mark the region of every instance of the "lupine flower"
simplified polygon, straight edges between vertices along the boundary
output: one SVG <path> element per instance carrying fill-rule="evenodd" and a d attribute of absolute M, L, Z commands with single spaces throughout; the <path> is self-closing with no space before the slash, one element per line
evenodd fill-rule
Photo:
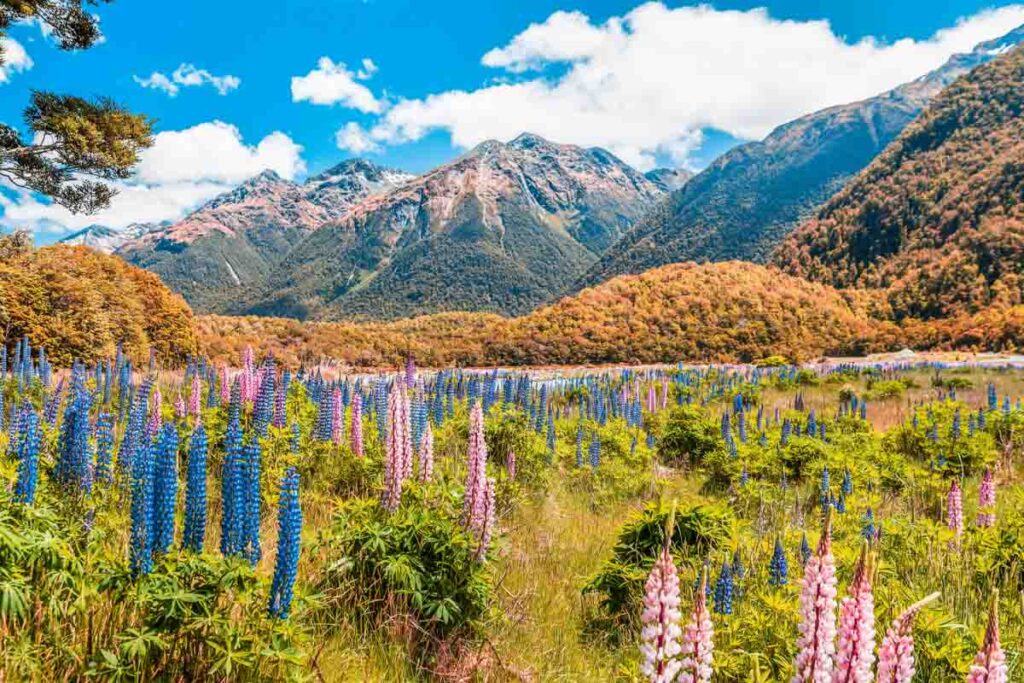
<path fill-rule="evenodd" d="M 189 414 L 197 418 L 200 414 L 201 398 L 202 389 L 201 386 L 201 380 L 197 372 L 192 378 L 190 398 L 188 408 Z"/>
<path fill-rule="evenodd" d="M 433 445 L 434 441 L 432 429 L 428 421 L 424 428 L 420 439 L 419 448 L 419 478 L 421 482 L 426 483 L 431 482 L 434 462 L 433 453 Z"/>
<path fill-rule="evenodd" d="M 157 386 L 154 386 L 150 395 L 150 416 L 148 426 L 149 430 L 154 434 L 158 433 L 162 427 L 162 416 L 161 412 L 162 402 L 161 392 Z"/>
<path fill-rule="evenodd" d="M 112 453 L 114 438 L 112 417 L 109 412 L 104 411 L 97 417 L 96 432 L 96 480 L 106 483 L 112 482 Z"/>
<path fill-rule="evenodd" d="M 651 683 L 670 683 L 675 680 L 682 665 L 677 656 L 683 651 L 680 642 L 682 632 L 679 623 L 681 615 L 679 611 L 680 597 L 678 576 L 670 551 L 668 539 L 653 566 L 645 586 L 644 608 L 640 618 L 642 624 L 641 671 Z M 703 591 L 698 591 L 697 605 L 703 604 Z M 670 532 L 665 539 L 672 538 Z M 704 625 L 702 619 L 699 627 Z M 700 668 L 694 664 L 693 669 Z"/>
<path fill-rule="evenodd" d="M 998 619 L 998 588 L 993 593 L 990 606 L 989 617 L 981 649 L 976 656 L 970 668 L 966 683 L 1006 683 L 1008 679 L 1008 674 L 1005 654 L 1000 643 Z"/>
<path fill-rule="evenodd" d="M 333 399 L 331 404 L 332 412 L 331 427 L 332 435 L 332 442 L 336 445 L 340 445 L 342 441 L 344 425 L 343 423 L 344 413 L 344 405 L 341 394 L 340 388 L 335 387 L 333 394 Z"/>
<path fill-rule="evenodd" d="M 26 404 L 22 411 L 20 422 L 16 451 L 18 459 L 18 476 L 15 488 L 15 495 L 18 500 L 29 505 L 33 504 L 38 480 L 38 462 L 41 437 L 37 415 L 30 405 Z M 11 438 L 16 438 L 12 427 Z"/>
<path fill-rule="evenodd" d="M 190 441 L 187 466 L 184 529 L 182 548 L 198 553 L 202 552 L 204 544 L 207 512 L 206 474 L 207 456 L 207 437 L 204 426 L 200 423 L 194 428 Z"/>
<path fill-rule="evenodd" d="M 986 467 L 979 491 L 979 511 L 977 517 L 977 525 L 981 527 L 991 527 L 995 525 L 995 515 L 996 493 L 995 484 L 992 472 L 990 468 Z"/>
<path fill-rule="evenodd" d="M 769 567 L 769 577 L 768 581 L 770 585 L 779 586 L 788 584 L 788 563 L 783 546 L 780 539 L 776 539 L 773 555 Z"/>
<path fill-rule="evenodd" d="M 723 561 L 719 576 L 716 582 L 714 592 L 714 609 L 715 613 L 726 615 L 732 614 L 733 608 L 734 579 L 731 567 L 727 561 Z"/>
<path fill-rule="evenodd" d="M 835 649 L 836 621 L 836 581 L 835 566 L 831 548 L 830 516 L 826 515 L 821 538 L 816 553 L 811 556 L 805 567 L 801 587 L 800 603 L 801 621 L 797 655 L 794 664 L 795 672 L 791 683 L 830 683 L 832 679 Z"/>
<path fill-rule="evenodd" d="M 177 478 L 177 454 L 178 438 L 177 431 L 173 424 L 167 423 L 163 428 L 157 443 L 157 458 L 154 464 L 153 493 L 153 536 L 152 541 L 153 553 L 167 553 L 173 544 L 178 483 Z"/>
<path fill-rule="evenodd" d="M 484 493 L 482 498 L 481 525 L 478 533 L 479 541 L 476 557 L 478 562 L 483 562 L 489 549 L 495 520 L 495 482 L 493 478 L 486 478 Z"/>
<path fill-rule="evenodd" d="M 911 683 L 915 672 L 914 643 L 912 631 L 914 618 L 923 606 L 939 597 L 939 593 L 934 593 L 908 608 L 894 621 L 886 633 L 879 648 L 877 674 L 876 679 L 877 683 Z"/>
<path fill-rule="evenodd" d="M 871 683 L 874 660 L 875 634 L 874 604 L 871 580 L 871 564 L 866 543 L 849 587 L 849 595 L 843 599 L 840 605 L 839 631 L 836 662 L 833 683 Z"/>
<path fill-rule="evenodd" d="M 514 480 L 516 477 L 516 456 L 515 451 L 511 448 L 509 448 L 506 458 L 506 468 L 507 474 L 510 480 Z"/>
<path fill-rule="evenodd" d="M 962 492 L 958 481 L 954 479 L 951 483 L 949 492 L 947 496 L 947 527 L 955 533 L 955 541 L 951 542 L 950 545 L 959 545 L 964 526 L 963 519 L 963 515 Z"/>
<path fill-rule="evenodd" d="M 149 573 L 152 569 L 153 499 L 153 476 L 154 446 L 148 440 L 134 455 L 132 466 L 131 506 L 130 565 L 132 576 L 136 578 Z"/>
<path fill-rule="evenodd" d="M 812 553 L 806 534 L 804 533 L 801 540 L 800 551 L 802 566 L 806 567 Z"/>
<path fill-rule="evenodd" d="M 388 410 L 384 480 L 385 489 L 382 493 L 381 503 L 388 512 L 395 512 L 399 507 L 404 481 L 412 476 L 412 454 L 408 398 L 404 383 L 396 382 L 392 388 L 388 401 Z"/>
<path fill-rule="evenodd" d="M 707 584 L 706 571 L 701 573 L 701 585 L 694 595 L 694 606 L 689 622 L 684 631 L 679 674 L 677 680 L 681 683 L 707 683 L 711 680 L 713 659 L 713 625 L 706 604 L 706 593 L 701 588 Z"/>
<path fill-rule="evenodd" d="M 222 480 L 221 553 L 226 556 L 241 554 L 242 542 L 242 525 L 244 490 L 243 483 L 243 436 L 237 414 L 229 421 L 224 441 L 224 458 L 222 468 Z"/>
<path fill-rule="evenodd" d="M 583 467 L 583 426 L 581 422 L 578 426 L 576 437 L 576 467 Z"/>
<path fill-rule="evenodd" d="M 484 438 L 482 409 L 478 404 L 474 404 L 470 411 L 470 421 L 467 470 L 462 518 L 463 524 L 469 529 L 479 534 L 483 523 L 483 518 L 486 471 L 487 450 Z"/>
<path fill-rule="evenodd" d="M 589 448 L 589 459 L 591 467 L 596 470 L 600 463 L 600 451 L 601 447 L 600 440 L 600 436 L 596 429 L 592 433 Z"/>
<path fill-rule="evenodd" d="M 243 465 L 241 472 L 241 479 L 243 495 L 241 508 L 242 522 L 242 538 L 241 553 L 254 567 L 262 557 L 260 537 L 260 505 L 261 501 L 260 484 L 262 457 L 261 446 L 256 434 L 251 434 L 247 444 L 244 448 Z"/>
<path fill-rule="evenodd" d="M 869 541 L 873 540 L 877 532 L 874 515 L 871 507 L 868 507 L 863 518 L 863 522 L 861 535 L 864 539 Z"/>
<path fill-rule="evenodd" d="M 270 616 L 285 620 L 289 617 L 300 552 L 300 541 L 302 522 L 302 514 L 299 498 L 299 475 L 294 467 L 290 467 L 282 480 L 279 501 L 278 526 L 278 543 L 274 574 L 271 587 L 268 610 Z"/>
<path fill-rule="evenodd" d="M 361 396 L 357 392 L 352 399 L 350 438 L 350 443 L 353 453 L 358 457 L 363 457 L 363 440 L 362 427 L 361 404 Z"/>

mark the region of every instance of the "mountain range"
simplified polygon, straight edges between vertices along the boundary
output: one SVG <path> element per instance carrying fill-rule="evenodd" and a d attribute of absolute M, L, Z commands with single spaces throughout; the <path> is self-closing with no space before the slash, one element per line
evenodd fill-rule
<path fill-rule="evenodd" d="M 874 207 L 865 197 L 922 212 L 916 191 L 891 202 L 866 187 L 863 173 L 879 179 L 882 162 L 899 182 L 923 181 L 899 166 L 907 157 L 909 133 L 937 116 L 949 127 L 953 119 L 966 140 L 996 134 L 1010 154 L 1016 149 L 1015 110 L 999 121 L 950 102 L 951 94 L 992 63 L 1002 63 L 1024 37 L 1023 27 L 949 60 L 941 68 L 879 96 L 813 113 L 777 128 L 763 140 L 733 148 L 696 176 L 682 169 L 658 169 L 642 174 L 603 149 L 558 144 L 526 132 L 510 142 L 486 141 L 454 160 L 417 177 L 355 158 L 298 184 L 267 171 L 218 197 L 172 225 L 134 226 L 127 240 L 96 225 L 67 238 L 103 250 L 112 248 L 127 261 L 156 272 L 199 312 L 284 316 L 302 319 L 390 319 L 459 309 L 519 316 L 583 287 L 676 261 L 768 260 L 783 241 L 774 262 L 792 273 L 839 286 L 888 288 L 894 312 L 912 316 L 944 315 L 950 307 L 911 306 L 916 289 L 899 296 L 891 285 L 914 271 L 917 285 L 933 293 L 947 285 L 923 282 L 930 269 L 920 243 L 890 249 L 902 265 L 882 266 L 865 256 L 909 213 L 883 214 L 887 229 L 871 224 Z M 922 163 L 959 190 L 961 215 L 989 205 L 956 174 L 972 166 L 959 147 L 943 147 Z M 978 306 L 993 297 L 977 293 L 988 286 L 1018 291 L 983 258 L 970 257 Z M 999 241 L 1001 250 L 986 257 L 997 262 L 1017 247 Z M 946 216 L 927 216 L 945 225 L 943 239 L 957 231 Z M 1007 203 L 1015 196 L 1001 185 L 987 189 Z M 956 119 L 952 111 L 972 112 L 977 124 Z M 939 154 L 951 155 L 950 168 L 942 167 Z M 989 175 L 1015 187 L 1002 172 Z M 918 259 L 916 271 L 900 259 Z M 948 196 L 933 206 L 952 207 Z"/>
<path fill-rule="evenodd" d="M 883 289 L 896 318 L 948 318 L 977 312 L 993 305 L 1004 307 L 1024 303 L 1024 48 L 1017 48 L 980 67 L 953 83 L 865 170 L 786 240 L 775 255 L 775 262 L 793 274 L 839 287 Z"/>
<path fill-rule="evenodd" d="M 741 145 L 727 152 L 660 203 L 590 269 L 580 284 L 591 285 L 621 273 L 634 273 L 671 262 L 741 259 L 762 262 L 768 259 L 773 249 L 792 229 L 856 175 L 928 105 L 929 101 L 957 78 L 1024 40 L 1024 26 L 997 39 L 980 43 L 970 53 L 954 55 L 943 66 L 919 78 L 876 97 L 815 112 L 774 129 L 764 140 Z"/>

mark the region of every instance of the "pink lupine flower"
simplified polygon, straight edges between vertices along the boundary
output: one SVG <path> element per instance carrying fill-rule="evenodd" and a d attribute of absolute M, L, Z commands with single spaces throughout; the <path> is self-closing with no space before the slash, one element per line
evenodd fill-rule
<path fill-rule="evenodd" d="M 197 372 L 192 378 L 188 410 L 189 414 L 197 417 L 200 415 L 201 401 L 201 381 Z"/>
<path fill-rule="evenodd" d="M 662 387 L 660 407 L 663 411 L 666 409 L 668 404 L 669 390 L 669 383 L 667 378 L 662 378 Z"/>
<path fill-rule="evenodd" d="M 506 457 L 506 468 L 509 479 L 513 481 L 516 477 L 517 468 L 516 455 L 513 449 L 510 447 Z"/>
<path fill-rule="evenodd" d="M 656 411 L 657 404 L 654 383 L 648 384 L 647 404 L 648 412 L 653 413 Z"/>
<path fill-rule="evenodd" d="M 679 579 L 667 542 L 654 564 L 645 585 L 644 607 L 641 617 L 642 629 L 641 660 L 640 671 L 652 683 L 671 683 L 682 666 L 678 656 L 682 650 L 680 643 L 681 635 L 679 606 L 680 602 Z M 700 594 L 702 599 L 705 592 L 701 589 Z"/>
<path fill-rule="evenodd" d="M 976 523 L 980 527 L 991 527 L 995 525 L 995 515 L 996 493 L 995 484 L 992 472 L 990 468 L 986 467 L 979 491 L 979 510 Z"/>
<path fill-rule="evenodd" d="M 161 413 L 162 399 L 161 393 L 158 387 L 154 386 L 150 398 L 150 411 L 149 426 L 154 434 L 159 433 L 162 426 L 162 417 Z"/>
<path fill-rule="evenodd" d="M 982 646 L 970 668 L 966 683 L 1006 683 L 1008 679 L 1008 674 L 1005 654 L 1000 643 L 998 619 L 998 590 L 994 590 L 991 603 L 988 622 Z"/>
<path fill-rule="evenodd" d="M 182 396 L 179 393 L 176 398 L 174 403 L 174 407 L 175 417 L 179 419 L 184 419 L 187 414 L 187 410 L 185 402 Z"/>
<path fill-rule="evenodd" d="M 220 401 L 222 405 L 228 405 L 230 401 L 230 386 L 228 368 L 223 365 L 220 370 Z"/>
<path fill-rule="evenodd" d="M 871 683 L 874 660 L 875 632 L 874 606 L 871 579 L 871 561 L 865 545 L 849 588 L 849 596 L 844 598 L 840 605 L 839 632 L 836 665 L 833 677 L 833 683 Z"/>
<path fill-rule="evenodd" d="M 343 433 L 344 406 L 340 388 L 336 387 L 333 392 L 332 409 L 332 442 L 336 445 L 341 445 Z"/>
<path fill-rule="evenodd" d="M 479 403 L 474 403 L 470 411 L 470 420 L 467 469 L 462 520 L 465 526 L 474 531 L 480 529 L 483 521 L 481 515 L 483 508 L 482 498 L 485 492 L 487 449 L 484 438 L 482 409 Z"/>
<path fill-rule="evenodd" d="M 947 499 L 947 522 L 948 528 L 955 532 L 955 541 L 950 542 L 950 547 L 959 546 L 963 531 L 963 513 L 962 492 L 958 481 L 954 479 L 951 483 Z"/>
<path fill-rule="evenodd" d="M 493 478 L 486 478 L 483 495 L 481 497 L 481 525 L 478 532 L 479 542 L 476 556 L 477 562 L 483 562 L 486 558 L 486 554 L 489 549 L 495 520 L 495 483 Z"/>
<path fill-rule="evenodd" d="M 791 683 L 831 683 L 834 664 L 836 625 L 836 577 L 834 560 L 831 549 L 830 515 L 826 515 L 823 531 L 816 553 L 810 557 L 804 569 L 800 599 L 801 621 L 797 655 L 794 666 L 795 670 Z"/>
<path fill-rule="evenodd" d="M 409 433 L 408 398 L 404 384 L 396 381 L 388 398 L 388 432 L 386 438 L 386 452 L 384 472 L 385 487 L 382 496 L 382 505 L 388 512 L 394 512 L 399 506 L 404 480 L 411 476 L 411 437 Z"/>
<path fill-rule="evenodd" d="M 405 379 L 406 387 L 410 389 L 415 386 L 416 376 L 416 370 L 415 363 L 411 354 L 406 358 Z"/>
<path fill-rule="evenodd" d="M 419 478 L 421 482 L 426 483 L 431 481 L 433 469 L 433 434 L 429 421 L 421 436 L 419 447 Z"/>
<path fill-rule="evenodd" d="M 689 623 L 685 628 L 683 636 L 681 669 L 677 680 L 681 683 L 707 683 L 711 680 L 713 659 L 713 625 L 706 603 L 707 569 L 703 568 L 701 574 L 701 582 L 695 594 L 694 606 Z"/>
<path fill-rule="evenodd" d="M 911 683 L 915 672 L 914 645 L 912 630 L 913 620 L 922 607 L 939 597 L 939 593 L 934 593 L 908 608 L 897 618 L 892 623 L 881 643 L 878 656 L 877 683 Z"/>
<path fill-rule="evenodd" d="M 358 457 L 363 457 L 363 441 L 362 430 L 361 407 L 361 397 L 359 393 L 355 393 L 352 399 L 351 421 L 350 432 L 350 443 L 353 453 Z"/>

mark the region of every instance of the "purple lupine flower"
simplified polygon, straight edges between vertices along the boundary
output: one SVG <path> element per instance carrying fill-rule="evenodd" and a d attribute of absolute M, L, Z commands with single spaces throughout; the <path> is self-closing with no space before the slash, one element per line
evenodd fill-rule
<path fill-rule="evenodd" d="M 424 429 L 420 439 L 419 450 L 419 480 L 423 483 L 431 482 L 434 462 L 433 457 L 433 442 L 434 442 L 432 429 L 428 421 Z"/>
<path fill-rule="evenodd" d="M 478 534 L 478 546 L 476 558 L 479 563 L 484 561 L 490 546 L 495 520 L 495 483 L 493 478 L 486 478 L 484 493 L 481 499 L 481 507 L 480 516 L 482 521 Z"/>
<path fill-rule="evenodd" d="M 361 405 L 361 395 L 357 392 L 352 399 L 350 438 L 351 449 L 356 456 L 362 458 L 364 453 L 363 443 Z"/>
<path fill-rule="evenodd" d="M 342 399 L 340 388 L 335 387 L 333 393 L 333 399 L 331 403 L 332 413 L 331 427 L 332 429 L 332 442 L 336 445 L 341 445 L 343 434 L 344 405 Z"/>
<path fill-rule="evenodd" d="M 403 383 L 396 381 L 388 398 L 388 412 L 384 477 L 385 486 L 382 496 L 382 505 L 389 512 L 395 512 L 399 505 L 404 481 L 411 476 L 412 462 L 411 437 L 409 433 L 408 396 Z"/>
<path fill-rule="evenodd" d="M 188 410 L 191 415 L 198 418 L 200 414 L 201 400 L 201 382 L 198 372 L 192 376 L 190 399 L 189 400 Z"/>
<path fill-rule="evenodd" d="M 979 510 L 976 523 L 980 527 L 991 527 L 995 525 L 996 518 L 995 515 L 996 493 L 995 484 L 991 468 L 986 467 L 979 490 Z"/>
<path fill-rule="evenodd" d="M 481 527 L 483 521 L 480 515 L 483 508 L 483 498 L 485 491 L 487 449 L 483 429 L 483 417 L 482 408 L 478 403 L 474 403 L 470 411 L 470 422 L 468 452 L 468 462 L 462 519 L 464 525 L 471 530 L 478 531 Z"/>
<path fill-rule="evenodd" d="M 954 479 L 951 483 L 949 492 L 947 496 L 947 527 L 955 533 L 955 540 L 950 542 L 950 547 L 959 546 L 963 531 L 964 526 L 963 521 L 963 513 L 962 492 L 958 481 Z"/>

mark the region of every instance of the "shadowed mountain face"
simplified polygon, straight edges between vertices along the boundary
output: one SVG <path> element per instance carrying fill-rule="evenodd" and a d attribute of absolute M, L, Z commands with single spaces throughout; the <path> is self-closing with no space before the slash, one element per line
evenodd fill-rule
<path fill-rule="evenodd" d="M 1010 305 L 1024 302 L 1024 48 L 1016 48 L 962 77 L 937 96 L 927 110 L 912 124 L 864 171 L 791 236 L 774 255 L 775 262 L 793 274 L 834 285 L 884 288 L 897 317 L 933 318 L 974 312 L 991 305 Z"/>
<path fill-rule="evenodd" d="M 270 274 L 266 285 L 241 312 L 332 319 L 350 317 L 392 318 L 447 310 L 475 310 L 520 314 L 559 295 L 665 193 L 659 186 L 606 151 L 554 144 L 534 135 L 525 134 L 506 144 L 488 140 L 463 156 L 389 192 L 367 198 L 343 216 L 306 236 Z"/>
<path fill-rule="evenodd" d="M 952 57 L 944 66 L 916 80 L 877 97 L 816 112 L 779 127 L 762 141 L 749 143 L 729 151 L 655 207 L 626 236 L 606 252 L 581 280 L 580 285 L 594 284 L 621 273 L 633 273 L 670 262 L 740 259 L 763 261 L 790 231 L 859 172 L 920 113 L 930 100 L 955 79 L 1024 40 L 1024 26 L 999 39 L 978 45 L 972 52 Z"/>
<path fill-rule="evenodd" d="M 155 272 L 170 286 L 181 293 L 198 310 L 222 310 L 234 304 L 249 287 L 263 283 L 270 270 L 281 261 L 292 247 L 324 223 L 341 217 L 357 202 L 369 195 L 396 187 L 410 178 L 407 174 L 378 167 L 368 161 L 348 160 L 300 184 L 284 180 L 272 171 L 265 171 L 231 191 L 215 198 L 179 222 L 147 231 L 119 246 L 116 253 L 131 263 Z"/>

